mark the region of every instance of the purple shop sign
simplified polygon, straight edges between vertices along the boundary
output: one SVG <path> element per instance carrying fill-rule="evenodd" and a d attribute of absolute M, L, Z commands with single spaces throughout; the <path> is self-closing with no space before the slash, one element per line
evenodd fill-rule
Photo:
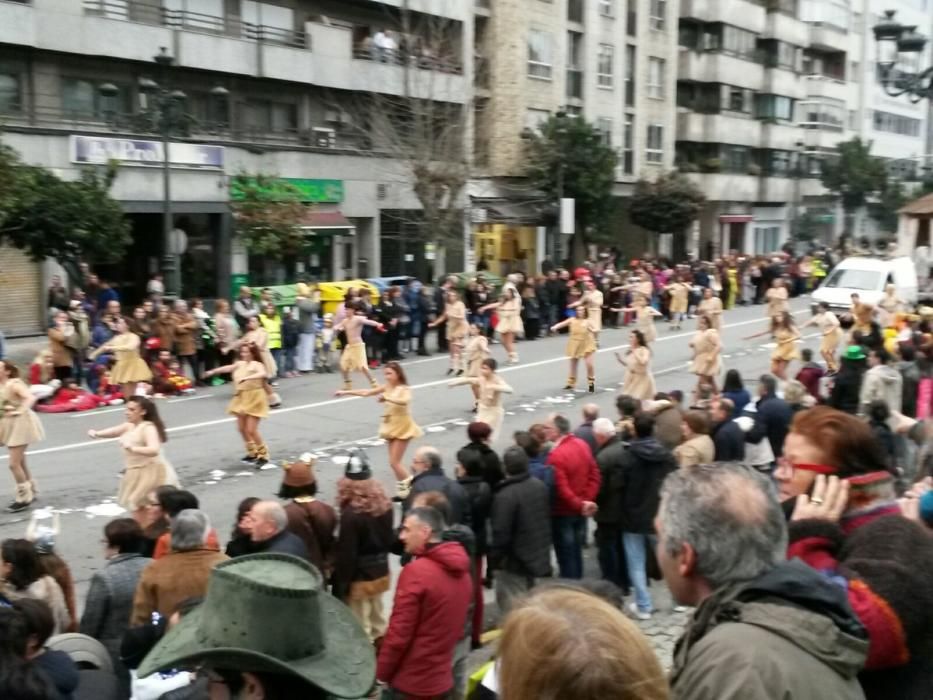
<path fill-rule="evenodd" d="M 125 165 L 150 166 L 161 167 L 164 161 L 163 144 L 159 141 L 73 135 L 70 137 L 71 161 L 78 164 L 101 165 L 113 160 Z M 169 159 L 172 166 L 182 168 L 199 168 L 224 169 L 224 146 L 173 142 L 169 144 Z"/>

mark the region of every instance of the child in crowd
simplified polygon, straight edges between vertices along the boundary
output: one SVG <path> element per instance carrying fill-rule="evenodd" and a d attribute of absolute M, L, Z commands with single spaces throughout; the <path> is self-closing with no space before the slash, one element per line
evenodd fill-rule
<path fill-rule="evenodd" d="M 333 355 L 335 348 L 336 335 L 333 328 L 333 314 L 328 313 L 323 316 L 323 327 L 317 337 L 316 357 L 318 365 L 317 369 L 318 373 L 333 373 L 332 365 Z"/>
<path fill-rule="evenodd" d="M 180 364 L 168 350 L 160 350 L 156 361 L 152 363 L 154 396 L 158 398 L 168 395 L 191 393 L 194 391 L 191 380 L 186 377 L 181 371 Z"/>
<path fill-rule="evenodd" d="M 300 325 L 298 321 L 295 317 L 295 310 L 288 307 L 283 308 L 282 333 L 282 350 L 284 357 L 284 377 L 297 377 L 298 373 L 296 370 L 297 352 L 300 336 Z"/>

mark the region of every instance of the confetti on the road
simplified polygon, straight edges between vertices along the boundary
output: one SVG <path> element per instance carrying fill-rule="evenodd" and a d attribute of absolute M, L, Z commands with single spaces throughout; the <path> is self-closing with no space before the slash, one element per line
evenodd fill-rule
<path fill-rule="evenodd" d="M 347 464 L 350 459 L 349 455 L 336 455 L 331 458 L 332 462 L 338 465 L 342 466 Z"/>
<path fill-rule="evenodd" d="M 446 431 L 448 429 L 444 426 L 436 425 L 434 426 L 430 426 L 426 428 L 426 431 L 432 433 L 437 433 Z"/>
<path fill-rule="evenodd" d="M 233 476 L 239 477 L 243 477 L 245 476 L 250 477 L 254 475 L 254 472 L 248 471 L 242 471 L 237 473 Z"/>
<path fill-rule="evenodd" d="M 535 409 L 531 407 L 528 407 L 524 409 L 527 412 L 534 412 L 535 410 Z"/>
<path fill-rule="evenodd" d="M 773 349 L 777 347 L 777 343 L 767 343 L 760 346 L 761 349 Z"/>
<path fill-rule="evenodd" d="M 226 471 L 217 469 L 219 470 L 214 470 L 210 472 L 210 476 L 215 479 L 222 479 L 226 475 Z"/>
<path fill-rule="evenodd" d="M 275 464 L 270 462 L 259 469 L 262 471 L 278 469 L 278 466 Z"/>
<path fill-rule="evenodd" d="M 218 483 L 217 481 L 213 480 L 207 480 L 202 482 L 203 485 L 213 485 Z"/>
<path fill-rule="evenodd" d="M 462 427 L 464 426 L 468 426 L 470 422 L 460 419 L 453 421 L 453 425 Z"/>
<path fill-rule="evenodd" d="M 97 505 L 87 506 L 84 510 L 88 517 L 115 517 L 127 512 L 122 507 L 115 503 L 102 503 Z"/>

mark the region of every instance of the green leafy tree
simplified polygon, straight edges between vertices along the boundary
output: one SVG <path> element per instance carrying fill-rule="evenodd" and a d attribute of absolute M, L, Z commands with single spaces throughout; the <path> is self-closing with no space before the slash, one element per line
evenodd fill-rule
<path fill-rule="evenodd" d="M 526 175 L 530 184 L 556 202 L 560 196 L 575 199 L 576 230 L 585 244 L 593 242 L 608 242 L 610 235 L 608 223 L 614 209 L 613 189 L 617 159 L 616 151 L 604 144 L 601 132 L 581 118 L 558 114 L 551 117 L 541 125 L 538 132 L 527 132 L 527 165 Z"/>
<path fill-rule="evenodd" d="M 46 168 L 19 164 L 18 158 L 7 149 L 0 171 L 0 179 L 11 184 L 0 203 L 0 241 L 21 249 L 37 262 L 50 257 L 59 262 L 73 279 L 79 279 L 78 262 L 112 262 L 120 260 L 131 240 L 129 224 L 119 204 L 110 196 L 109 191 L 118 171 L 113 163 L 103 169 L 85 169 L 77 181 L 65 181 Z"/>
<path fill-rule="evenodd" d="M 13 206 L 13 196 L 15 187 L 17 168 L 20 164 L 19 159 L 15 151 L 7 145 L 0 143 L 0 226 Z"/>
<path fill-rule="evenodd" d="M 629 208 L 629 216 L 633 223 L 647 230 L 657 233 L 682 234 L 693 221 L 699 216 L 706 201 L 705 195 L 692 181 L 677 171 L 672 171 L 660 176 L 654 181 L 638 179 Z"/>
<path fill-rule="evenodd" d="M 845 233 L 851 234 L 854 215 L 857 210 L 865 206 L 870 196 L 884 192 L 887 181 L 887 172 L 881 159 L 871 155 L 871 142 L 855 137 L 837 145 L 835 155 L 824 160 L 822 164 L 822 184 L 839 198 L 845 214 Z"/>
<path fill-rule="evenodd" d="M 869 207 L 869 213 L 879 224 L 882 231 L 891 234 L 897 232 L 898 222 L 898 210 L 907 202 L 907 195 L 903 186 L 899 180 L 892 178 L 886 182 L 877 202 L 872 203 Z"/>
<path fill-rule="evenodd" d="M 231 208 L 233 212 L 236 232 L 250 253 L 261 255 L 277 260 L 300 252 L 307 240 L 300 223 L 308 212 L 308 207 L 302 203 L 302 193 L 293 185 L 273 175 L 240 173 L 231 182 Z"/>

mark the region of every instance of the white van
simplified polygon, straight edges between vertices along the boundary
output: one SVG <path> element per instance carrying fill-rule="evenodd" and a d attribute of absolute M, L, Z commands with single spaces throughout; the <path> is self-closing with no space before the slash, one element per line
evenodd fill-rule
<path fill-rule="evenodd" d="M 892 283 L 896 286 L 898 296 L 909 304 L 916 304 L 918 297 L 918 282 L 915 265 L 911 258 L 905 256 L 888 258 L 866 257 L 849 257 L 840 262 L 825 279 L 822 285 L 812 293 L 813 302 L 826 302 L 831 308 L 848 310 L 851 306 L 851 295 L 857 292 L 862 302 L 876 304 L 881 300 L 886 285 Z"/>

